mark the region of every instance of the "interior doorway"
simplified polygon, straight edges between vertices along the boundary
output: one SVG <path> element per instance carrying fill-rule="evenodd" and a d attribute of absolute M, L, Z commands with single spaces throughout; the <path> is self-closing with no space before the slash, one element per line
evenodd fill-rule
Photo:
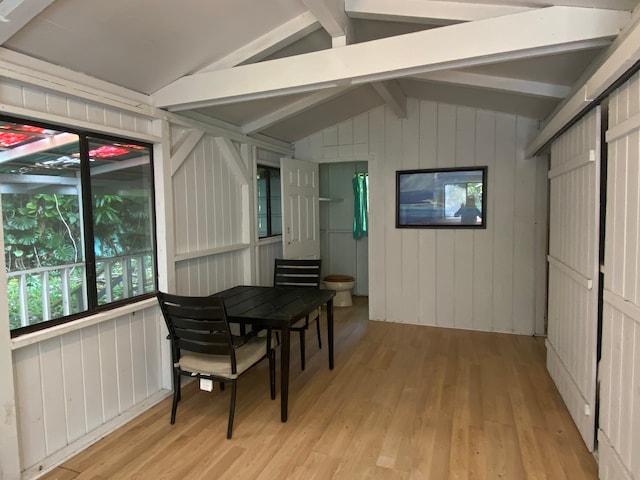
<path fill-rule="evenodd" d="M 334 274 L 348 275 L 355 278 L 356 284 L 353 291 L 354 295 L 368 295 L 368 239 L 366 235 L 359 239 L 354 239 L 353 229 L 354 221 L 354 196 L 353 181 L 354 175 L 368 174 L 368 161 L 351 161 L 349 162 L 321 163 L 319 168 L 320 188 L 320 255 L 323 260 L 323 275 Z"/>

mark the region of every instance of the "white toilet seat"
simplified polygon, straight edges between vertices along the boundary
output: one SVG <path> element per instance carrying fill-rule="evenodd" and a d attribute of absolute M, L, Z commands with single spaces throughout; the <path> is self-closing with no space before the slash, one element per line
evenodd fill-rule
<path fill-rule="evenodd" d="M 322 282 L 325 289 L 337 291 L 333 301 L 334 306 L 339 307 L 351 306 L 352 302 L 351 291 L 355 285 L 355 278 L 345 275 L 328 275 Z"/>

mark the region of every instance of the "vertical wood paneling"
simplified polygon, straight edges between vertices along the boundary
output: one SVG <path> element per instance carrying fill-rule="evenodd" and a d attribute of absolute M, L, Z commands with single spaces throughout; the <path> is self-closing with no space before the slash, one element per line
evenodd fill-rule
<path fill-rule="evenodd" d="M 535 268 L 531 268 L 535 263 L 536 230 L 535 225 L 530 219 L 535 218 L 536 212 L 536 183 L 531 180 L 536 178 L 536 171 L 540 167 L 540 163 L 524 157 L 524 152 L 522 148 L 517 148 L 516 152 L 515 173 L 515 191 L 520 193 L 514 197 L 514 222 L 513 291 L 513 317 L 518 319 L 522 322 L 531 325 L 531 335 L 535 330 Z M 526 141 L 536 130 L 535 121 L 519 118 L 516 123 L 516 129 L 517 145 L 523 145 Z"/>
<path fill-rule="evenodd" d="M 130 318 L 131 356 L 132 354 L 132 380 L 133 392 L 132 398 L 134 405 L 148 397 L 147 384 L 147 370 L 145 350 L 140 347 L 145 345 L 144 318 L 144 311 L 139 314 L 133 315 Z"/>
<path fill-rule="evenodd" d="M 385 231 L 387 225 L 386 204 L 389 199 L 385 190 L 388 174 L 383 170 L 385 156 L 384 143 L 385 117 L 385 108 L 380 107 L 369 112 L 369 145 L 370 153 L 374 155 L 375 161 L 369 163 L 370 208 L 369 215 L 370 229 L 369 240 L 370 262 L 369 305 L 371 318 L 381 320 L 386 319 L 386 280 L 382 280 L 386 274 L 386 253 L 387 249 Z M 395 202 L 395 190 L 393 193 Z"/>
<path fill-rule="evenodd" d="M 167 370 L 168 365 L 163 365 L 161 358 L 161 341 L 166 338 L 167 331 L 162 321 L 156 308 L 149 308 L 140 313 L 143 317 L 144 331 L 144 343 L 142 346 L 145 352 L 144 361 L 146 369 L 146 375 L 144 379 L 146 382 L 146 391 L 147 397 L 162 389 L 162 379 L 161 370 Z M 136 348 L 140 348 L 141 344 L 136 344 Z"/>
<path fill-rule="evenodd" d="M 161 368 L 160 345 L 163 340 L 159 328 L 162 318 L 158 307 L 154 307 L 75 331 L 15 350 L 13 357 L 20 408 L 18 412 L 20 429 L 21 461 L 23 469 L 38 471 L 38 465 L 50 465 L 48 458 L 64 456 L 61 452 L 68 448 L 69 454 L 78 450 L 74 443 L 85 445 L 100 438 L 91 436 L 110 421 L 115 421 L 134 406 L 143 402 L 160 391 Z"/>
<path fill-rule="evenodd" d="M 451 230 L 436 230 L 437 250 L 436 273 L 436 324 L 440 326 L 451 327 L 455 326 L 454 307 L 456 297 L 455 284 L 455 232 Z M 451 105 L 438 104 L 437 131 L 437 152 L 436 167 L 455 167 L 456 129 L 456 107 Z"/>
<path fill-rule="evenodd" d="M 68 443 L 75 441 L 87 432 L 84 393 L 86 390 L 83 380 L 82 345 L 81 331 L 78 331 L 65 335 L 61 338 L 62 368 L 64 383 L 63 388 L 67 434 L 66 441 Z"/>
<path fill-rule="evenodd" d="M 82 342 L 81 341 L 82 356 L 82 380 L 85 390 L 84 400 L 85 404 L 86 422 L 86 431 L 89 432 L 102 425 L 105 420 L 103 413 L 103 393 L 101 377 L 101 366 L 100 345 L 99 336 L 100 330 L 98 325 L 94 325 L 81 330 Z M 158 342 L 156 337 L 153 342 Z"/>
<path fill-rule="evenodd" d="M 206 198 L 206 192 L 207 188 L 205 176 L 207 160 L 205 156 L 205 142 L 201 142 L 193 152 L 193 157 L 191 169 L 195 177 L 194 194 L 194 198 L 202 202 L 200 199 Z M 208 235 L 207 214 L 208 206 L 205 202 L 204 206 L 195 205 L 194 212 L 194 225 L 196 228 L 195 238 L 196 236 L 196 250 L 202 250 L 208 248 Z"/>
<path fill-rule="evenodd" d="M 173 191 L 176 231 L 175 236 L 176 249 L 178 254 L 191 253 L 240 243 L 242 238 L 242 217 L 247 214 L 242 211 L 242 183 L 231 170 L 229 162 L 234 162 L 235 158 L 225 158 L 215 145 L 213 137 L 206 134 L 189 154 L 173 176 Z M 199 282 L 205 281 L 209 272 L 196 266 L 192 280 Z"/>
<path fill-rule="evenodd" d="M 545 214 L 546 210 L 546 176 L 539 172 L 547 166 L 523 157 L 524 148 L 538 126 L 534 121 L 497 113 L 409 99 L 407 119 L 399 119 L 385 107 L 379 107 L 354 119 L 353 142 L 364 137 L 364 123 L 368 125 L 367 150 L 374 160 L 369 162 L 370 200 L 369 273 L 369 296 L 370 318 L 379 320 L 531 334 L 535 328 L 534 310 L 540 301 L 544 306 L 546 270 L 535 268 L 534 261 L 544 259 L 546 228 Z M 483 164 L 489 167 L 487 193 L 487 230 L 395 229 L 395 181 L 397 169 L 451 167 Z M 312 159 L 335 155 L 335 145 L 349 139 L 350 129 L 346 122 L 301 140 L 296 146 L 296 157 Z"/>
<path fill-rule="evenodd" d="M 496 115 L 496 142 L 493 190 L 507 201 L 493 200 L 493 212 L 494 232 L 499 232 L 493 239 L 494 251 L 500 253 L 493 256 L 493 300 L 494 304 L 492 330 L 500 332 L 514 332 L 513 301 L 513 287 L 514 223 L 515 172 L 516 156 L 516 118 L 505 115 Z"/>
<path fill-rule="evenodd" d="M 419 266 L 415 256 L 410 252 L 416 252 L 418 248 L 419 236 L 418 232 L 413 230 L 402 230 L 401 235 L 402 243 L 400 251 L 401 255 L 401 311 L 399 317 L 403 322 L 412 323 L 419 323 L 419 304 L 416 300 L 420 296 L 419 279 Z M 412 99 L 407 99 L 407 106 L 408 117 L 400 122 L 402 142 L 401 150 L 402 154 L 401 163 L 403 169 L 416 169 L 419 165 L 419 134 L 420 108 L 419 101 Z"/>
<path fill-rule="evenodd" d="M 623 479 L 628 480 L 640 478 L 640 370 L 640 298 L 638 278 L 640 254 L 639 212 L 640 208 L 640 131 L 633 129 L 608 140 L 607 204 L 606 219 L 603 332 L 600 371 L 601 396 L 599 440 L 599 474 L 603 480 Z M 640 116 L 640 75 L 636 74 L 625 84 L 612 94 L 609 103 L 609 133 L 627 120 Z"/>
<path fill-rule="evenodd" d="M 485 217 L 487 224 L 487 231 L 474 232 L 473 288 L 473 329 L 488 331 L 492 331 L 493 313 L 493 266 L 494 246 L 493 239 L 495 227 L 494 199 L 496 195 L 495 170 L 494 172 L 495 163 L 496 115 L 491 112 L 477 110 L 475 142 L 476 165 L 482 165 L 487 166 L 486 210 Z"/>
<path fill-rule="evenodd" d="M 115 417 L 120 412 L 119 403 L 118 374 L 118 362 L 116 350 L 116 343 L 115 326 L 114 322 L 106 322 L 99 325 L 100 356 L 101 366 L 100 374 L 102 381 L 102 386 L 103 396 L 102 400 L 103 408 L 103 416 L 105 420 Z"/>
<path fill-rule="evenodd" d="M 257 279 L 260 286 L 273 286 L 273 278 L 274 262 L 276 258 L 282 258 L 282 242 L 278 242 L 274 243 L 263 244 L 259 246 L 257 255 L 259 266 L 259 270 Z"/>
<path fill-rule="evenodd" d="M 124 411 L 130 408 L 133 404 L 133 367 L 132 348 L 131 327 L 128 317 L 117 319 L 115 325 L 117 368 L 117 376 L 116 380 L 118 392 L 119 407 L 119 411 Z"/>
<path fill-rule="evenodd" d="M 419 266 L 419 279 L 420 293 L 418 297 L 419 309 L 419 315 L 418 324 L 435 325 L 437 320 L 436 313 L 436 294 L 437 290 L 436 263 L 436 230 L 424 229 L 418 232 L 419 240 L 417 255 Z M 437 104 L 433 102 L 420 102 L 420 120 L 419 143 L 420 151 L 419 168 L 435 168 L 437 159 Z"/>
<path fill-rule="evenodd" d="M 38 344 L 34 344 L 14 352 L 13 359 L 15 376 L 17 403 L 20 407 L 16 412 L 19 418 L 19 434 L 21 462 L 23 469 L 35 464 L 47 456 L 45 434 L 43 394 L 42 385 L 42 372 L 40 366 L 40 349 Z"/>
<path fill-rule="evenodd" d="M 46 448 L 47 454 L 51 454 L 66 445 L 66 423 L 63 373 L 61 339 L 53 338 L 40 343 L 39 361 L 42 374 L 41 381 L 42 394 L 44 399 L 43 408 Z"/>
<path fill-rule="evenodd" d="M 401 230 L 387 227 L 384 231 L 386 247 L 385 257 L 379 257 L 381 262 L 385 258 L 385 275 L 387 279 L 384 291 L 386 298 L 386 319 L 397 322 L 403 322 L 402 313 L 402 244 Z M 383 162 L 383 190 L 386 199 L 394 198 L 395 192 L 395 165 L 401 165 L 402 153 L 402 145 L 401 136 L 402 132 L 401 123 L 390 110 L 385 109 L 385 128 L 384 133 L 386 158 L 394 158 L 394 162 Z M 393 205 L 387 202 L 383 221 L 385 225 L 395 225 L 395 213 Z"/>
<path fill-rule="evenodd" d="M 176 263 L 177 288 L 177 293 L 183 295 L 208 295 L 243 283 L 243 267 L 245 260 L 244 255 L 242 251 L 238 251 L 214 255 L 210 255 L 193 259 L 182 261 Z M 204 282 L 197 281 L 199 269 L 208 272 Z"/>
<path fill-rule="evenodd" d="M 553 264 L 549 266 L 549 300 L 548 351 L 547 366 L 589 450 L 594 448 L 595 415 L 585 411 L 595 409 L 596 380 L 598 276 L 599 200 L 600 111 L 596 109 L 556 140 L 551 147 L 550 209 L 549 256 L 563 267 Z M 589 161 L 593 156 L 596 161 Z"/>
<path fill-rule="evenodd" d="M 462 230 L 456 232 L 454 240 L 454 290 L 456 298 L 473 299 L 474 260 L 474 230 Z M 475 109 L 459 107 L 456 109 L 455 156 L 455 166 L 475 166 L 476 131 L 475 124 Z M 473 301 L 454 301 L 454 326 L 458 328 L 473 329 Z"/>
<path fill-rule="evenodd" d="M 48 92 L 35 87 L 19 85 L 3 78 L 0 82 L 0 103 L 32 110 L 35 114 L 39 113 L 58 116 L 62 119 L 67 119 L 93 123 L 97 128 L 101 126 L 119 129 L 125 132 L 134 132 L 147 135 L 152 133 L 152 120 L 146 116 L 137 115 L 133 112 L 125 114 L 113 107 L 90 102 L 55 92 Z"/>

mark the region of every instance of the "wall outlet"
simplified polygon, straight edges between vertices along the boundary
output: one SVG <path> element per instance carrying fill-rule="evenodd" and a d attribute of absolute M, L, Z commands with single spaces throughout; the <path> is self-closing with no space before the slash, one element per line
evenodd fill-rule
<path fill-rule="evenodd" d="M 591 414 L 591 409 L 589 404 L 585 404 L 584 407 L 584 412 L 586 416 L 590 416 Z"/>

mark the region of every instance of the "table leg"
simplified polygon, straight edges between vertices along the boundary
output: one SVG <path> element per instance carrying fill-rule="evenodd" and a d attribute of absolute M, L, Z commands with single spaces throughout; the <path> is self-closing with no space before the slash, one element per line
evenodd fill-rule
<path fill-rule="evenodd" d="M 334 367 L 334 327 L 333 304 L 333 297 L 327 303 L 327 317 L 328 339 L 329 361 L 329 368 L 332 370 Z"/>
<path fill-rule="evenodd" d="M 288 401 L 289 379 L 290 353 L 290 332 L 289 328 L 281 329 L 281 347 L 280 351 L 281 355 L 281 421 L 286 423 L 288 415 Z"/>

